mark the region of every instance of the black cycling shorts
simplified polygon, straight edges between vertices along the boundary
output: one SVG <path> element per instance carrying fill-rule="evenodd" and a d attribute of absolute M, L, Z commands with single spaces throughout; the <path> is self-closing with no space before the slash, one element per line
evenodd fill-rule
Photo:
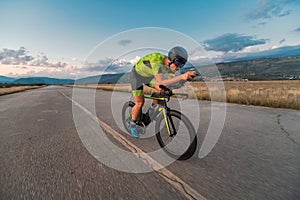
<path fill-rule="evenodd" d="M 155 77 L 144 77 L 137 73 L 134 66 L 132 70 L 130 75 L 130 79 L 132 90 L 133 96 L 140 96 L 144 94 L 143 91 L 143 86 L 144 84 L 148 86 L 149 86 L 149 84 L 152 80 Z"/>

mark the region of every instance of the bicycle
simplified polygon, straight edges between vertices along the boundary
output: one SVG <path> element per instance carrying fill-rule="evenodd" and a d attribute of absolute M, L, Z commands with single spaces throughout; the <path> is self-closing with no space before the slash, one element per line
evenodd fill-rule
<path fill-rule="evenodd" d="M 183 114 L 179 111 L 169 108 L 167 104 L 172 96 L 181 96 L 185 99 L 189 96 L 186 94 L 178 93 L 174 94 L 171 89 L 163 85 L 159 85 L 163 92 L 154 92 L 151 96 L 145 95 L 145 99 L 153 99 L 158 101 L 157 113 L 154 119 L 150 119 L 147 113 L 142 113 L 140 117 L 139 121 L 137 125 L 138 131 L 141 134 L 145 133 L 147 127 L 151 122 L 155 121 L 155 129 L 156 137 L 161 148 L 170 156 L 178 160 L 186 160 L 190 158 L 195 153 L 197 146 L 197 139 L 195 130 L 192 124 L 188 118 Z M 136 104 L 132 101 L 128 101 L 123 105 L 122 112 L 122 118 L 123 124 L 126 130 L 130 133 L 131 108 Z"/>

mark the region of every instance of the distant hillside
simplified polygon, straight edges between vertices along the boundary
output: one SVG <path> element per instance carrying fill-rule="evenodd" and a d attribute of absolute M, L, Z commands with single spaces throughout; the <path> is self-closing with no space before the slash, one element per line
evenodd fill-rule
<path fill-rule="evenodd" d="M 119 83 L 129 83 L 130 81 L 130 73 L 121 73 L 117 74 L 105 74 L 101 75 L 93 76 L 88 77 L 76 80 L 76 84 L 102 84 Z"/>
<path fill-rule="evenodd" d="M 300 55 L 296 56 L 290 56 L 274 58 L 263 58 L 252 60 L 240 61 L 224 63 L 218 63 L 217 66 L 222 76 L 226 75 L 225 76 L 242 78 L 246 78 L 250 80 L 256 80 L 279 79 L 300 79 Z M 212 71 L 212 66 L 203 66 L 202 69 L 208 77 L 213 76 Z"/>
<path fill-rule="evenodd" d="M 295 45 L 297 46 L 288 46 L 276 48 L 274 49 L 257 52 L 247 53 L 247 55 L 245 56 L 241 55 L 241 57 L 236 57 L 236 54 L 233 58 L 229 55 L 227 55 L 224 62 L 230 62 L 246 60 L 253 60 L 263 58 L 275 58 L 291 56 L 296 56 L 300 55 L 300 45 Z"/>
<path fill-rule="evenodd" d="M 74 84 L 74 80 L 70 79 L 60 79 L 44 77 L 31 77 L 27 78 L 22 78 L 18 79 L 11 83 L 16 84 L 47 84 L 51 85 L 60 84 Z"/>
<path fill-rule="evenodd" d="M 11 83 L 17 79 L 13 78 L 12 78 L 4 76 L 0 76 L 0 83 L 4 84 L 8 84 Z"/>
<path fill-rule="evenodd" d="M 289 56 L 273 58 L 262 58 L 250 60 L 245 60 L 239 61 L 218 63 L 216 64 L 222 76 L 230 80 L 238 79 L 259 80 L 280 80 L 284 79 L 291 80 L 295 79 L 300 80 L 300 55 L 295 56 Z M 76 84 L 97 84 L 120 83 L 130 83 L 130 73 L 121 73 L 119 74 L 107 74 L 87 77 L 76 80 Z M 0 76 L 0 83 L 5 84 L 9 83 L 12 84 L 74 84 L 74 80 L 70 79 L 60 79 L 44 77 L 36 77 L 22 78 L 18 79 L 2 76 Z M 215 76 L 213 66 L 199 66 L 202 77 L 197 77 L 196 81 L 197 80 L 209 80 Z"/>
<path fill-rule="evenodd" d="M 234 79 L 235 78 L 240 79 L 238 78 L 253 80 L 267 80 L 290 79 L 300 79 L 300 55 L 296 56 L 291 56 L 272 58 L 262 58 L 251 60 L 239 61 L 223 63 L 218 63 L 216 64 L 222 76 Z M 88 77 L 77 80 L 75 84 L 89 84 L 122 83 L 130 83 L 130 73 L 122 73 L 120 74 L 108 74 Z M 215 77 L 213 66 L 200 66 L 201 72 L 204 79 L 209 79 Z M 195 80 L 201 80 L 201 77 L 199 77 Z"/>

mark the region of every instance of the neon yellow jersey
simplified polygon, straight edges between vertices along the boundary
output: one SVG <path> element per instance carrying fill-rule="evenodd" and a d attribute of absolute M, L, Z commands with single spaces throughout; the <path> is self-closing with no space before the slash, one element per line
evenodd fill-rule
<path fill-rule="evenodd" d="M 144 77 L 153 77 L 154 75 L 161 74 L 165 74 L 167 73 L 171 75 L 172 74 L 174 74 L 168 67 L 164 65 L 164 61 L 165 55 L 164 55 L 160 53 L 151 53 L 153 54 L 149 54 L 141 58 L 135 66 L 135 69 L 137 73 Z"/>

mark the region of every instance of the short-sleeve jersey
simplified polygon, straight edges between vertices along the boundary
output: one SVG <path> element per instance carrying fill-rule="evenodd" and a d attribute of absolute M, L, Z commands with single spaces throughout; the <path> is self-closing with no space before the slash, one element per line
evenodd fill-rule
<path fill-rule="evenodd" d="M 145 56 L 140 59 L 135 66 L 135 69 L 138 74 L 144 77 L 153 77 L 158 74 L 165 74 L 167 73 L 172 76 L 175 74 L 170 70 L 170 68 L 164 65 L 164 61 L 165 55 L 164 55 L 160 53 L 153 53 Z"/>

